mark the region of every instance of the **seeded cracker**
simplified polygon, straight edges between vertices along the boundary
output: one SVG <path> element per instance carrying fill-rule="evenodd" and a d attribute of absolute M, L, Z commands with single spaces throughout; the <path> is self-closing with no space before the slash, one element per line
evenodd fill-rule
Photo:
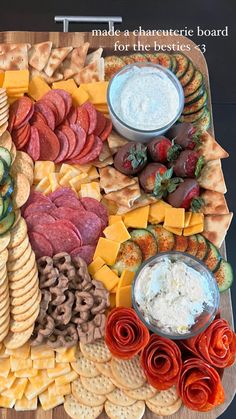
<path fill-rule="evenodd" d="M 143 417 L 145 410 L 145 403 L 142 401 L 138 401 L 133 404 L 134 405 L 123 407 L 124 406 L 119 406 L 114 404 L 109 401 L 106 401 L 105 406 L 105 410 L 110 419 L 118 419 L 125 418 L 140 419 Z"/>
<path fill-rule="evenodd" d="M 126 395 L 125 392 L 118 388 L 115 388 L 114 390 L 106 395 L 108 400 L 112 403 L 119 406 L 130 406 L 135 403 L 135 400 Z"/>
<path fill-rule="evenodd" d="M 144 384 L 146 380 L 140 365 L 139 357 L 137 356 L 129 360 L 119 360 L 112 357 L 111 366 L 112 372 L 114 377 L 122 386 L 127 387 L 131 389 L 135 389 L 140 387 Z"/>
<path fill-rule="evenodd" d="M 73 419 L 79 419 L 83 418 L 90 419 L 95 419 L 101 414 L 103 409 L 103 404 L 102 406 L 90 407 L 84 405 L 76 401 L 76 399 L 71 395 L 67 396 L 66 395 L 66 400 L 64 404 L 64 408 L 67 414 Z"/>
<path fill-rule="evenodd" d="M 101 406 L 106 400 L 106 395 L 100 395 L 93 393 L 85 388 L 82 384 L 80 379 L 76 379 L 78 380 L 73 381 L 71 388 L 72 388 L 72 393 L 75 399 L 79 402 L 87 406 L 91 406 L 92 407 L 97 406 Z"/>
<path fill-rule="evenodd" d="M 133 390 L 126 390 L 124 391 L 127 395 L 135 400 L 145 400 L 150 399 L 150 398 L 155 396 L 156 393 L 157 395 L 157 390 L 150 385 L 149 383 L 145 383 L 143 386 L 137 389 Z"/>
<path fill-rule="evenodd" d="M 180 408 L 182 404 L 182 403 L 181 399 L 178 399 L 175 403 L 170 406 L 160 407 L 158 407 L 154 405 L 148 400 L 147 399 L 146 404 L 150 410 L 154 413 L 159 416 L 168 416 L 173 414 L 177 412 Z"/>
<path fill-rule="evenodd" d="M 71 363 L 73 370 L 77 372 L 77 374 L 90 378 L 91 377 L 96 377 L 98 374 L 99 376 L 99 371 L 97 370 L 96 365 L 93 361 L 91 361 L 84 357 L 84 355 L 78 350 L 76 353 L 76 361 Z"/>
<path fill-rule="evenodd" d="M 107 362 L 111 360 L 111 354 L 109 350 L 106 345 L 104 340 L 98 340 L 93 343 L 85 345 L 85 344 L 80 343 L 80 347 L 81 351 L 86 358 L 94 362 Z"/>

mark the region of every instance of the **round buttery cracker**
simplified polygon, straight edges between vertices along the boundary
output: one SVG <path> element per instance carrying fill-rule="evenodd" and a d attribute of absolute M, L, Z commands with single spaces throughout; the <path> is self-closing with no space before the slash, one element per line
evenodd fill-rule
<path fill-rule="evenodd" d="M 80 403 L 75 399 L 73 395 L 67 395 L 65 399 L 64 406 L 65 412 L 73 419 L 87 418 L 91 419 L 95 419 L 99 417 L 103 410 L 103 404 L 100 406 L 93 406 L 95 407 L 87 406 L 83 405 L 85 404 Z"/>
<path fill-rule="evenodd" d="M 33 278 L 37 273 L 38 276 L 38 272 L 37 268 L 36 263 L 35 263 L 31 271 L 21 279 L 20 280 L 10 281 L 9 282 L 9 286 L 10 290 L 14 290 L 21 289 L 27 285 Z"/>
<path fill-rule="evenodd" d="M 111 353 L 108 348 L 104 340 L 102 339 L 94 342 L 90 344 L 86 344 L 80 343 L 80 348 L 82 353 L 85 357 L 86 358 L 94 362 L 107 362 L 111 360 Z"/>
<path fill-rule="evenodd" d="M 27 320 L 33 314 L 37 308 L 38 306 L 40 309 L 41 293 L 39 293 L 35 302 L 31 305 L 29 309 L 22 313 L 16 314 L 12 314 L 12 319 L 19 322 Z"/>
<path fill-rule="evenodd" d="M 8 328 L 10 321 L 10 315 L 9 310 L 7 310 L 3 317 L 2 316 L 0 327 L 0 334 L 2 334 L 5 330 L 7 326 Z"/>
<path fill-rule="evenodd" d="M 36 283 L 39 287 L 38 277 L 38 273 L 35 273 L 35 274 L 32 278 L 26 285 L 21 288 L 13 290 L 10 290 L 10 295 L 12 299 L 17 298 L 19 298 L 23 296 L 28 293 L 31 289 L 35 287 Z"/>
<path fill-rule="evenodd" d="M 10 241 L 10 232 L 8 232 L 6 233 L 0 237 L 0 252 L 1 252 L 6 249 Z"/>
<path fill-rule="evenodd" d="M 21 150 L 17 150 L 17 154 L 16 158 L 20 158 L 20 159 L 25 161 L 30 164 L 33 169 L 34 167 L 34 163 L 30 156 L 25 152 Z"/>
<path fill-rule="evenodd" d="M 1 146 L 5 148 L 9 151 L 10 151 L 12 145 L 12 141 L 11 134 L 10 135 L 9 131 L 5 131 L 1 136 L 0 138 L 0 142 Z"/>
<path fill-rule="evenodd" d="M 1 116 L 5 114 L 5 116 L 8 112 L 9 114 L 9 105 L 10 104 L 6 103 L 3 102 L 0 106 L 0 114 Z"/>
<path fill-rule="evenodd" d="M 99 373 L 108 377 L 109 378 L 113 377 L 112 376 L 112 374 L 110 362 L 107 362 L 103 363 L 96 363 L 96 367 Z"/>
<path fill-rule="evenodd" d="M 32 334 L 34 328 L 34 324 L 29 327 L 29 328 L 22 332 L 16 333 L 10 332 L 6 338 L 4 340 L 4 345 L 5 345 L 7 349 L 16 349 L 22 346 L 28 341 Z"/>
<path fill-rule="evenodd" d="M 2 125 L 0 122 L 0 137 L 7 129 L 8 125 L 8 121 L 7 121 Z"/>
<path fill-rule="evenodd" d="M 124 360 L 112 358 L 111 363 L 111 367 L 114 378 L 123 386 L 131 389 L 135 389 L 140 387 L 144 384 L 146 380 L 143 372 L 140 365 L 140 361 L 138 355 L 129 360 Z"/>
<path fill-rule="evenodd" d="M 8 273 L 8 275 L 9 281 L 13 281 L 21 279 L 25 276 L 33 269 L 35 262 L 35 254 L 32 252 L 29 259 L 28 260 L 25 265 L 18 269 L 18 270 L 11 272 Z"/>
<path fill-rule="evenodd" d="M 9 321 L 6 325 L 6 327 L 3 332 L 0 333 L 0 342 L 2 342 L 8 334 L 9 332 Z"/>
<path fill-rule="evenodd" d="M 21 211 L 18 209 L 14 209 L 15 216 L 15 220 L 13 225 L 12 228 L 13 228 L 17 225 L 21 218 Z"/>
<path fill-rule="evenodd" d="M 106 396 L 96 394 L 86 389 L 82 384 L 80 379 L 78 377 L 78 379 L 72 382 L 71 388 L 72 394 L 77 401 L 87 406 L 92 406 L 90 407 L 97 406 L 101 406 L 106 400 Z"/>
<path fill-rule="evenodd" d="M 119 406 L 130 406 L 135 403 L 135 400 L 126 395 L 124 391 L 118 388 L 115 388 L 114 390 L 106 395 L 107 399 L 114 404 L 118 405 Z"/>
<path fill-rule="evenodd" d="M 110 379 L 114 385 L 116 387 L 122 390 L 129 390 L 129 388 L 121 385 L 114 377 L 110 377 Z"/>
<path fill-rule="evenodd" d="M 28 319 L 21 321 L 17 321 L 12 319 L 10 323 L 10 330 L 13 332 L 18 332 L 16 333 L 22 332 L 26 330 L 32 325 L 34 324 L 38 316 L 40 308 L 38 306 L 35 311 Z"/>
<path fill-rule="evenodd" d="M 160 407 L 165 407 L 170 406 L 176 402 L 179 397 L 178 396 L 176 389 L 174 386 L 169 389 L 160 391 L 155 394 L 152 398 L 149 398 L 149 402 L 155 406 Z"/>
<path fill-rule="evenodd" d="M 7 266 L 7 268 L 8 272 L 12 272 L 17 270 L 23 266 L 27 262 L 31 255 L 32 249 L 30 243 L 22 255 L 16 259 L 12 261 L 8 261 Z"/>
<path fill-rule="evenodd" d="M 12 160 L 12 164 L 13 163 L 16 157 L 16 151 L 17 153 L 16 147 L 13 141 L 12 144 L 10 151 Z"/>
<path fill-rule="evenodd" d="M 20 208 L 25 204 L 28 199 L 30 192 L 30 183 L 27 177 L 23 173 L 17 172 L 14 176 L 14 191 L 12 196 L 13 202 L 15 208 Z"/>
<path fill-rule="evenodd" d="M 131 390 L 125 390 L 124 392 L 130 397 L 135 400 L 145 400 L 150 399 L 150 398 L 155 396 L 157 392 L 157 390 L 148 383 L 146 382 L 143 386 L 137 389 Z"/>
<path fill-rule="evenodd" d="M 81 380 L 83 387 L 90 391 L 100 395 L 105 395 L 115 389 L 115 387 L 111 381 L 108 377 L 102 375 L 98 375 L 98 376 L 90 378 L 85 377 L 81 376 Z"/>
<path fill-rule="evenodd" d="M 0 124 L 1 126 L 6 123 L 7 119 L 8 121 L 9 113 L 9 109 L 8 109 L 2 113 L 1 114 L 1 109 L 0 112 Z"/>
<path fill-rule="evenodd" d="M 36 293 L 23 304 L 21 305 L 12 306 L 11 309 L 11 314 L 12 316 L 16 314 L 21 314 L 28 310 L 35 302 L 38 298 L 39 294 L 41 294 L 40 290 L 38 290 L 38 293 Z"/>
<path fill-rule="evenodd" d="M 100 374 L 99 373 L 94 362 L 89 360 L 86 358 L 84 356 L 79 350 L 77 350 L 76 355 L 76 361 L 71 363 L 71 365 L 74 371 L 76 371 L 78 375 L 79 375 L 90 378 L 91 377 L 95 377 Z"/>
<path fill-rule="evenodd" d="M 8 260 L 9 263 L 16 260 L 17 259 L 21 257 L 27 248 L 29 244 L 29 238 L 27 234 L 26 236 L 21 243 L 17 246 L 13 248 L 9 249 Z"/>
<path fill-rule="evenodd" d="M 10 235 L 11 233 L 11 238 L 9 244 L 9 249 L 13 248 L 21 244 L 22 242 L 25 238 L 27 234 L 27 226 L 25 221 L 23 217 L 20 217 L 19 221 L 18 222 L 12 229 Z"/>
<path fill-rule="evenodd" d="M 35 295 L 33 294 L 38 294 L 39 285 L 37 279 L 36 282 L 35 282 L 30 290 L 24 294 L 20 296 L 11 298 L 11 306 L 20 306 L 27 302 L 30 299 Z"/>
<path fill-rule="evenodd" d="M 0 269 L 5 265 L 8 259 L 8 250 L 6 247 L 4 250 L 0 252 Z"/>
<path fill-rule="evenodd" d="M 172 415 L 177 412 L 180 408 L 182 404 L 182 401 L 179 397 L 173 404 L 169 406 L 159 407 L 151 403 L 150 400 L 146 400 L 146 404 L 149 409 L 154 413 L 159 416 L 168 416 Z"/>
<path fill-rule="evenodd" d="M 28 180 L 31 186 L 33 184 L 34 176 L 33 168 L 31 164 L 29 163 L 24 159 L 22 159 L 21 155 L 18 154 L 18 150 L 16 156 L 14 163 L 11 167 L 11 171 L 10 171 L 13 177 L 16 178 L 17 174 L 20 173 L 24 174 Z"/>
<path fill-rule="evenodd" d="M 130 406 L 119 406 L 113 403 L 111 403 L 108 399 L 105 404 L 105 411 L 110 419 L 114 419 L 129 418 L 141 419 L 143 417 L 145 410 L 145 403 L 142 401 L 138 401 L 133 404 Z"/>
<path fill-rule="evenodd" d="M 6 275 L 5 277 L 2 283 L 1 282 L 0 293 L 0 302 L 2 298 L 2 294 L 4 294 L 6 289 L 8 289 L 8 279 Z"/>
<path fill-rule="evenodd" d="M 9 291 L 7 286 L 5 290 L 3 293 L 2 295 L 1 293 L 0 304 L 0 310 L 5 306 L 7 301 L 9 301 Z"/>

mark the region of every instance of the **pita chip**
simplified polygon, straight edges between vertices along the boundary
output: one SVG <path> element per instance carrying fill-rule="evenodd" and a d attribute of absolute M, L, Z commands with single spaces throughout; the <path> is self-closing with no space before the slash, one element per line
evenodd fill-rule
<path fill-rule="evenodd" d="M 79 86 L 82 83 L 88 83 L 100 81 L 104 81 L 104 60 L 105 59 L 101 58 L 96 61 L 86 66 L 81 70 L 74 76 L 74 79 Z"/>
<path fill-rule="evenodd" d="M 52 77 L 48 77 L 44 71 L 41 71 L 41 72 L 31 67 L 30 68 L 30 79 L 31 79 L 37 76 L 42 78 L 43 80 L 49 84 L 59 81 L 63 79 L 63 74 L 62 74 L 57 71 L 56 71 Z"/>
<path fill-rule="evenodd" d="M 216 159 L 218 160 L 212 160 L 206 163 L 203 168 L 199 177 L 198 179 L 199 186 L 205 189 L 215 191 L 224 194 L 228 191 L 226 187 L 220 159 Z"/>
<path fill-rule="evenodd" d="M 72 51 L 73 47 L 63 47 L 61 48 L 55 48 L 51 50 L 51 53 L 48 61 L 44 69 L 44 71 L 48 77 L 52 77 L 52 76 L 66 57 Z"/>
<path fill-rule="evenodd" d="M 88 65 L 94 62 L 95 62 L 102 57 L 103 49 L 104 48 L 98 48 L 98 49 L 92 52 L 86 56 L 85 65 Z"/>
<path fill-rule="evenodd" d="M 229 157 L 229 155 L 220 145 L 208 132 L 204 132 L 201 136 L 200 138 L 201 144 L 199 148 L 199 151 L 202 156 L 204 156 L 205 160 L 208 161 L 212 160 L 225 158 Z"/>
<path fill-rule="evenodd" d="M 31 46 L 31 45 L 27 43 L 14 44 L 12 43 L 1 43 L 0 46 L 0 55 L 3 54 L 4 54 L 18 47 L 24 48 L 25 46 L 27 49 L 28 50 Z"/>
<path fill-rule="evenodd" d="M 204 190 L 202 194 L 201 193 L 201 197 L 204 201 L 204 205 L 201 209 L 201 210 L 205 215 L 218 214 L 228 214 L 229 210 L 227 204 L 224 194 L 217 192 L 209 190 Z"/>
<path fill-rule="evenodd" d="M 136 182 L 135 178 L 131 178 L 121 173 L 117 170 L 110 166 L 108 166 L 101 169 L 100 170 L 100 187 L 104 190 L 106 194 L 117 191 L 131 185 L 135 184 Z"/>
<path fill-rule="evenodd" d="M 127 139 L 123 137 L 119 134 L 113 130 L 112 130 L 107 140 L 108 144 L 112 154 L 115 154 L 118 150 L 121 147 L 127 143 L 128 141 Z"/>
<path fill-rule="evenodd" d="M 62 65 L 62 69 L 63 75 L 65 80 L 71 78 L 81 70 L 82 70 L 85 64 L 85 61 L 87 53 L 89 47 L 89 43 L 87 42 L 82 45 L 78 47 L 73 49 L 63 62 Z"/>
<path fill-rule="evenodd" d="M 147 194 L 142 192 L 140 197 L 135 201 L 131 209 L 120 205 L 117 210 L 117 215 L 121 215 L 126 213 L 132 210 L 143 207 L 150 204 L 157 202 L 158 200 L 157 198 L 150 194 Z"/>
<path fill-rule="evenodd" d="M 101 161 L 98 159 L 93 161 L 93 166 L 94 166 L 100 169 L 102 168 L 113 164 L 113 157 L 111 156 L 105 159 L 106 160 Z"/>
<path fill-rule="evenodd" d="M 48 41 L 48 42 L 37 43 L 31 47 L 28 53 L 29 60 L 29 64 L 34 68 L 39 71 L 42 71 L 46 65 L 49 59 L 52 47 L 52 42 Z"/>
<path fill-rule="evenodd" d="M 137 178 L 133 178 L 135 179 L 135 183 L 131 185 L 117 191 L 109 193 L 104 196 L 106 200 L 110 200 L 115 202 L 119 205 L 124 206 L 129 208 L 133 208 L 132 207 L 136 199 L 140 197 L 141 194 L 139 184 Z"/>
<path fill-rule="evenodd" d="M 5 53 L 0 55 L 0 66 L 1 70 L 7 71 L 12 70 L 27 70 L 28 68 L 28 50 L 26 44 L 22 44 L 22 45 L 18 46 L 11 50 Z"/>
<path fill-rule="evenodd" d="M 201 234 L 215 245 L 215 246 L 220 247 L 222 244 L 224 240 L 228 230 L 230 226 L 233 215 L 232 211 L 228 214 L 220 215 L 206 215 L 204 218 L 204 230 Z"/>

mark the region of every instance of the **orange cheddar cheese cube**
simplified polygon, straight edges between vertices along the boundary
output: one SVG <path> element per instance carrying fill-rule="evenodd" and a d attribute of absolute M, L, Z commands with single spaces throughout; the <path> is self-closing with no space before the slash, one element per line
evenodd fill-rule
<path fill-rule="evenodd" d="M 184 228 L 185 216 L 185 209 L 183 208 L 178 208 L 170 207 L 172 208 L 167 207 L 166 209 L 165 207 L 165 212 L 164 227 L 168 226 L 169 227 L 180 228 Z"/>
<path fill-rule="evenodd" d="M 111 290 L 118 284 L 119 278 L 107 265 L 105 265 L 97 271 L 94 275 L 94 279 L 102 282 L 106 289 L 110 291 Z"/>
<path fill-rule="evenodd" d="M 164 228 L 168 231 L 174 234 L 178 235 L 182 235 L 183 231 L 183 229 L 181 228 L 173 227 L 165 226 L 164 224 Z"/>
<path fill-rule="evenodd" d="M 193 213 L 191 212 L 185 212 L 185 218 L 184 227 L 188 227 L 190 225 L 190 221 Z"/>
<path fill-rule="evenodd" d="M 128 308 L 132 307 L 132 287 L 133 286 L 129 285 L 124 287 L 119 287 L 116 294 L 116 307 L 123 307 Z"/>
<path fill-rule="evenodd" d="M 205 223 L 204 222 L 204 214 L 202 213 L 197 213 L 193 212 L 191 217 L 190 222 L 188 226 L 189 227 L 197 225 Z"/>
<path fill-rule="evenodd" d="M 114 294 L 115 293 L 116 294 L 118 287 L 118 285 L 115 286 L 115 287 L 110 290 L 110 293 Z"/>
<path fill-rule="evenodd" d="M 33 99 L 36 101 L 40 100 L 44 94 L 51 90 L 49 86 L 41 77 L 37 76 L 34 76 L 29 83 L 28 91 L 28 95 Z"/>
<path fill-rule="evenodd" d="M 5 71 L 5 73 L 3 85 L 6 89 L 11 88 L 11 89 L 16 88 L 26 88 L 26 86 L 28 90 L 29 82 L 29 71 L 27 70 L 12 70 L 8 71 Z"/>
<path fill-rule="evenodd" d="M 74 80 L 75 79 L 69 79 L 67 80 L 66 80 L 55 82 L 52 85 L 52 89 L 61 89 L 66 91 L 72 95 L 73 93 L 77 88 L 77 86 Z"/>
<path fill-rule="evenodd" d="M 162 200 L 159 201 L 150 205 L 149 215 L 148 220 L 149 222 L 154 224 L 158 224 L 164 221 L 165 216 L 165 212 L 166 208 L 171 208 L 171 205 Z"/>
<path fill-rule="evenodd" d="M 89 100 L 89 96 L 87 92 L 80 86 L 72 92 L 72 97 L 73 105 L 76 106 L 81 105 L 88 100 Z"/>
<path fill-rule="evenodd" d="M 111 266 L 115 263 L 120 247 L 120 243 L 110 240 L 106 238 L 100 237 L 96 247 L 94 255 L 94 259 L 99 256 L 106 262 L 106 264 Z"/>
<path fill-rule="evenodd" d="M 0 89 L 2 87 L 4 79 L 4 71 L 0 70 Z"/>
<path fill-rule="evenodd" d="M 128 229 L 130 227 L 135 228 L 145 228 L 147 227 L 149 212 L 149 205 L 143 207 L 135 209 L 125 214 L 123 217 L 124 224 L 125 224 Z"/>
<path fill-rule="evenodd" d="M 201 233 L 204 229 L 203 223 L 196 225 L 185 228 L 184 227 L 183 234 L 185 236 L 189 236 L 195 234 Z"/>
<path fill-rule="evenodd" d="M 122 221 L 122 216 L 118 215 L 110 215 L 109 218 L 109 225 L 111 225 L 119 221 Z"/>
<path fill-rule="evenodd" d="M 107 92 L 108 82 L 106 81 L 97 81 L 99 82 L 85 83 L 81 83 L 80 85 L 83 89 L 88 94 L 90 102 L 91 102 L 95 105 L 103 105 L 107 103 Z"/>
<path fill-rule="evenodd" d="M 122 243 L 126 241 L 131 237 L 126 227 L 123 222 L 124 221 L 117 221 L 117 222 L 105 228 L 103 232 L 106 238 L 110 240 L 112 240 L 119 243 Z"/>
<path fill-rule="evenodd" d="M 126 270 L 124 270 L 121 275 L 118 285 L 119 288 L 122 287 L 128 286 L 132 284 L 135 274 L 136 273 Z"/>
<path fill-rule="evenodd" d="M 116 293 L 111 293 L 110 296 L 110 306 L 109 308 L 111 309 L 116 307 Z"/>
<path fill-rule="evenodd" d="M 94 275 L 96 271 L 98 271 L 104 264 L 105 266 L 105 261 L 99 256 L 97 257 L 95 257 L 97 258 L 93 260 L 88 267 L 88 270 L 91 275 Z"/>

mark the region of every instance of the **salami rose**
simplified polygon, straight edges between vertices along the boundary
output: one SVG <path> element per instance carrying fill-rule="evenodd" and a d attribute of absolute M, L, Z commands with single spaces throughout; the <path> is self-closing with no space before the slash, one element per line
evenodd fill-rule
<path fill-rule="evenodd" d="M 234 363 L 236 355 L 236 335 L 231 329 L 227 321 L 223 319 L 215 319 L 211 324 L 206 330 L 195 337 L 183 341 L 183 345 L 192 352 L 196 356 L 203 359 L 213 366 L 217 368 L 224 368 L 228 367 Z"/>
<path fill-rule="evenodd" d="M 149 341 L 149 332 L 145 325 L 141 322 L 136 313 L 132 308 L 115 308 L 109 313 L 106 323 L 105 336 L 105 340 L 108 347 L 113 355 L 118 358 L 125 359 L 129 359 L 139 353 Z"/>
<path fill-rule="evenodd" d="M 182 366 L 181 352 L 179 348 L 175 342 L 167 338 L 161 337 L 155 334 L 153 334 L 150 338 L 149 342 L 143 350 L 141 354 L 141 363 L 148 382 L 154 387 L 159 390 L 165 390 L 171 387 L 177 383 Z"/>
<path fill-rule="evenodd" d="M 190 409 L 205 412 L 210 410 L 224 402 L 224 391 L 218 372 L 211 366 L 201 359 L 194 358 L 190 358 L 183 363 L 183 367 L 177 385 L 177 391 L 182 399 L 184 404 Z"/>

